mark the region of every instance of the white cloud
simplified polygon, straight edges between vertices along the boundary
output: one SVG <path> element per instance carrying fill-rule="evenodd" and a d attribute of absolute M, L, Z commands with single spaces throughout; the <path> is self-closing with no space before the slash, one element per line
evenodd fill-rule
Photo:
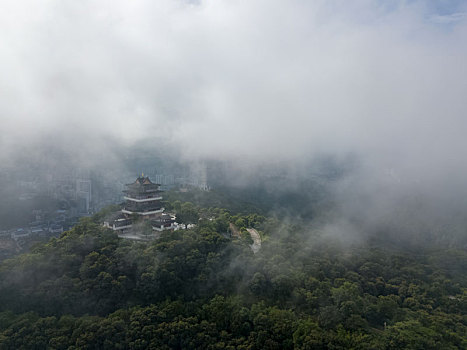
<path fill-rule="evenodd" d="M 99 144 L 108 138 L 128 143 L 145 138 L 169 138 L 187 154 L 205 157 L 224 157 L 246 155 L 270 158 L 299 158 L 321 152 L 339 153 L 354 152 L 372 161 L 410 169 L 417 173 L 439 172 L 444 167 L 465 168 L 465 149 L 467 73 L 466 23 L 461 20 L 448 32 L 425 20 L 427 14 L 421 2 L 401 3 L 389 9 L 376 1 L 216 1 L 199 3 L 163 0 L 155 2 L 141 1 L 45 1 L 3 1 L 0 10 L 0 91 L 4 97 L 0 102 L 3 152 L 19 143 L 25 145 L 46 136 L 69 135 L 82 140 L 81 146 Z M 461 13 L 444 18 L 459 19 Z"/>
<path fill-rule="evenodd" d="M 435 23 L 444 24 L 448 24 L 455 23 L 460 21 L 464 21 L 467 17 L 467 14 L 463 12 L 459 12 L 461 13 L 456 13 L 445 15 L 435 15 L 430 17 L 431 21 Z"/>

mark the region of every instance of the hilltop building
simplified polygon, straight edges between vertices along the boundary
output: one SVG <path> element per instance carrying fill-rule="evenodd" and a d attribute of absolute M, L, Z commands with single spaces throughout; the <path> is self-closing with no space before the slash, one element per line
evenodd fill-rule
<path fill-rule="evenodd" d="M 125 195 L 124 198 L 126 201 L 122 213 L 130 215 L 134 214 L 148 218 L 153 218 L 162 213 L 164 209 L 161 204 L 162 197 L 159 188 L 159 184 L 152 183 L 148 177 L 138 177 L 134 183 L 128 184 L 126 186 L 126 190 L 123 191 Z"/>
<path fill-rule="evenodd" d="M 170 215 L 164 213 L 164 209 L 161 202 L 162 198 L 160 185 L 150 181 L 149 177 L 143 175 L 135 180 L 135 182 L 126 185 L 124 192 L 125 203 L 121 211 L 114 217 L 110 220 L 104 222 L 104 226 L 120 232 L 131 231 L 136 221 L 144 220 L 148 220 L 153 230 L 158 231 L 170 230 L 174 229 L 174 221 Z"/>

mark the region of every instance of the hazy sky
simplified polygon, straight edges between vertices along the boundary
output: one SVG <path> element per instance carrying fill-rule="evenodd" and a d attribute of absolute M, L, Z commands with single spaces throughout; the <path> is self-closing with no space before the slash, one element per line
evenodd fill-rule
<path fill-rule="evenodd" d="M 446 175 L 462 177 L 466 169 L 467 143 L 467 1 L 305 1 L 301 0 L 131 1 L 21 1 L 5 0 L 0 2 L 0 154 L 4 156 L 35 149 L 44 140 L 74 149 L 96 152 L 105 150 L 110 141 L 120 140 L 125 145 L 149 138 L 156 144 L 162 138 L 182 148 L 184 154 L 205 157 L 255 156 L 282 159 L 298 159 L 322 152 L 339 154 L 354 153 L 363 156 L 371 165 L 392 168 L 419 176 L 431 174 L 439 179 Z"/>

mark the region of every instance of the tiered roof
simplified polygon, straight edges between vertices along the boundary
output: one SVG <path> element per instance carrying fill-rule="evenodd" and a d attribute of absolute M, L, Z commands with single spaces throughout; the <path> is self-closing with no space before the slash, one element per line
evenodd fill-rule
<path fill-rule="evenodd" d="M 126 185 L 127 189 L 123 192 L 127 193 L 130 192 L 153 192 L 158 190 L 161 184 L 157 184 L 150 181 L 149 177 L 143 177 L 143 176 L 137 178 L 134 183 L 128 184 Z"/>

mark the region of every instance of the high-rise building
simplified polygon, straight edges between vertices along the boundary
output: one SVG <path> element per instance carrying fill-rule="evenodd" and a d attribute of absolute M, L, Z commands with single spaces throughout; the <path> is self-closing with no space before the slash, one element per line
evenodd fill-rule
<path fill-rule="evenodd" d="M 90 211 L 91 201 L 92 199 L 91 194 L 92 196 L 91 187 L 91 181 L 89 180 L 85 180 L 79 179 L 77 180 L 76 181 L 76 198 L 78 210 L 81 213 L 87 213 Z"/>

